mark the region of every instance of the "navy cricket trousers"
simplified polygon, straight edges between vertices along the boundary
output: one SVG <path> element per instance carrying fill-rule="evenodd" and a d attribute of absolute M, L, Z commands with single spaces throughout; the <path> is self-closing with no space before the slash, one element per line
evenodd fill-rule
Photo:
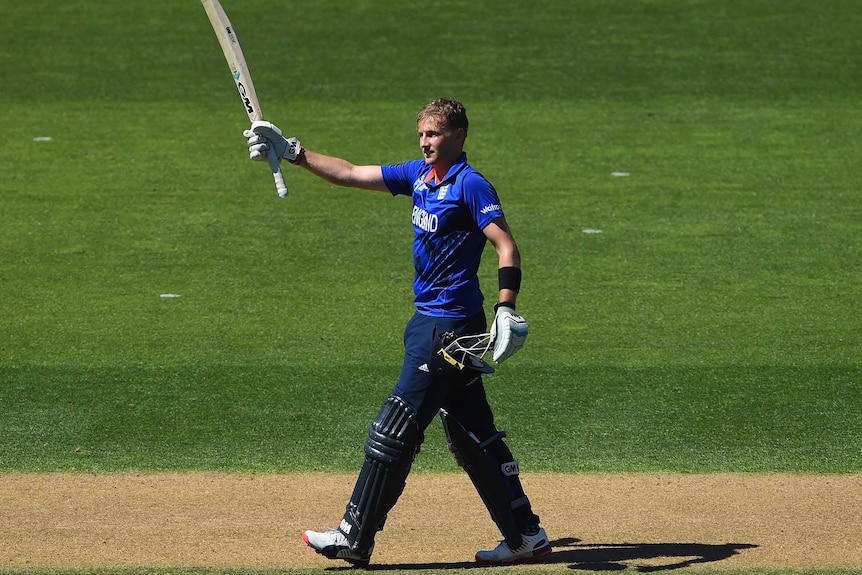
<path fill-rule="evenodd" d="M 428 370 L 435 336 L 441 332 L 453 331 L 460 335 L 484 333 L 488 328 L 484 312 L 468 318 L 442 318 L 427 316 L 416 312 L 407 324 L 404 335 L 405 356 L 400 377 L 393 394 L 407 403 L 416 412 L 422 434 L 437 414 L 441 407 L 458 420 L 466 430 L 472 432 L 481 442 L 497 433 L 491 408 L 488 403 L 481 377 L 469 385 L 458 382 L 452 382 L 431 374 Z"/>

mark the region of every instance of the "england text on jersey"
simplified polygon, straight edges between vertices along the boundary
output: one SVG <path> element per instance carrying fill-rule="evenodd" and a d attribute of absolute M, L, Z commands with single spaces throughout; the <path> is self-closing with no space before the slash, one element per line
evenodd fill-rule
<path fill-rule="evenodd" d="M 436 232 L 438 227 L 438 215 L 430 213 L 426 210 L 414 205 L 412 215 L 412 222 L 414 225 L 427 232 Z"/>

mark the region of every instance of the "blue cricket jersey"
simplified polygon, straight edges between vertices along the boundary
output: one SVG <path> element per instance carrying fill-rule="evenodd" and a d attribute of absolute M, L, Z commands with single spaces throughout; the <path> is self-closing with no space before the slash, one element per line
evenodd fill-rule
<path fill-rule="evenodd" d="M 466 154 L 462 153 L 457 162 L 451 167 L 444 180 L 438 184 L 433 184 L 432 169 L 423 159 L 382 167 L 382 176 L 392 195 L 410 195 L 413 199 L 412 222 L 415 233 L 413 252 L 415 273 L 414 282 L 415 303 L 417 311 L 425 315 L 440 317 L 469 317 L 482 311 L 483 297 L 480 288 L 477 274 L 486 239 L 482 229 L 503 213 L 496 190 L 481 174 L 468 165 Z"/>

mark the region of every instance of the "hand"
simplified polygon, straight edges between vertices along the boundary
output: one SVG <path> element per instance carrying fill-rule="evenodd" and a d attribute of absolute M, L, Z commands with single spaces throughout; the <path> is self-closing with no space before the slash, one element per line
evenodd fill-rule
<path fill-rule="evenodd" d="M 514 308 L 511 304 L 501 303 L 495 306 L 495 318 L 490 332 L 490 336 L 493 347 L 493 362 L 500 363 L 512 356 L 524 346 L 528 333 L 528 326 L 524 318 L 514 313 Z"/>
<path fill-rule="evenodd" d="M 284 138 L 280 129 L 272 123 L 264 121 L 254 121 L 250 129 L 243 132 L 248 142 L 250 159 L 257 161 L 266 161 L 270 145 L 275 152 L 278 158 L 283 158 L 295 164 L 304 151 L 297 138 Z"/>

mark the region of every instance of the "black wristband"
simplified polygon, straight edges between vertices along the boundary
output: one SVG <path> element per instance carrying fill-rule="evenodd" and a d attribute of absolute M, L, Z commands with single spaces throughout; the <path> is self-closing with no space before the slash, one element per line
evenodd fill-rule
<path fill-rule="evenodd" d="M 507 302 L 498 302 L 498 303 L 494 305 L 494 310 L 495 314 L 498 312 L 500 307 L 506 307 L 511 308 L 514 313 L 515 309 L 515 303 L 506 301 Z"/>
<path fill-rule="evenodd" d="M 516 293 L 520 291 L 522 273 L 520 268 L 512 266 L 498 268 L 498 275 L 499 289 L 502 290 L 507 289 L 515 291 Z"/>

